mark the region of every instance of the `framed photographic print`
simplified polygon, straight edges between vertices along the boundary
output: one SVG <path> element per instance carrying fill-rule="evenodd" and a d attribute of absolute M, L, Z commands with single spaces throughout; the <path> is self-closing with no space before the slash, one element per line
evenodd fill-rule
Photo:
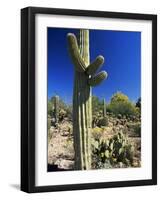
<path fill-rule="evenodd" d="M 28 192 L 40 192 L 70 190 L 103 188 L 146 185 L 157 185 L 157 15 L 123 13 L 47 8 L 29 7 L 21 10 L 21 190 Z"/>

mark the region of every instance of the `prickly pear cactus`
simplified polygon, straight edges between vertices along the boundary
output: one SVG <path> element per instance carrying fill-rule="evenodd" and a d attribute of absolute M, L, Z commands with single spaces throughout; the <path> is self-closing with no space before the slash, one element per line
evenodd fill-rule
<path fill-rule="evenodd" d="M 91 92 L 91 87 L 99 85 L 107 76 L 107 72 L 103 71 L 95 75 L 96 72 L 103 63 L 105 59 L 101 56 L 97 57 L 94 62 L 90 63 L 89 46 L 89 30 L 80 30 L 78 38 L 74 34 L 70 33 L 67 35 L 69 51 L 75 68 L 74 88 L 73 95 L 73 130 L 74 138 L 75 160 L 75 170 L 86 170 L 91 169 L 91 141 L 90 143 L 91 138 L 90 134 L 91 134 L 92 121 Z"/>

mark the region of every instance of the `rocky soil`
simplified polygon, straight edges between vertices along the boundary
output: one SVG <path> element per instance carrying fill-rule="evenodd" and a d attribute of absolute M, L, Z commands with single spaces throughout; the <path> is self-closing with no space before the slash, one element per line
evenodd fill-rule
<path fill-rule="evenodd" d="M 73 169 L 74 163 L 74 153 L 73 142 L 73 138 L 71 133 L 72 131 L 72 127 L 71 122 L 67 122 L 66 119 L 64 122 L 60 123 L 58 128 L 54 128 L 53 125 L 50 129 L 51 138 L 48 142 L 48 164 L 52 165 L 56 165 L 59 169 Z"/>
<path fill-rule="evenodd" d="M 72 126 L 72 122 L 70 121 L 66 118 L 60 123 L 59 123 L 58 127 L 51 126 L 51 127 L 49 131 L 50 137 L 48 140 L 48 166 L 53 166 L 53 171 L 66 170 L 72 170 L 74 167 L 74 150 L 73 145 Z M 120 130 L 122 130 L 127 133 L 129 139 L 130 145 L 131 143 L 134 147 L 135 151 L 134 157 L 134 161 L 133 166 L 136 167 L 140 167 L 141 165 L 141 139 L 140 135 L 136 135 L 131 127 L 136 124 L 136 122 L 124 120 L 125 119 L 115 119 L 111 117 L 109 117 L 109 122 L 107 127 L 97 127 L 93 128 L 92 133 L 93 137 L 98 137 L 94 134 L 101 134 L 101 136 L 105 139 L 112 137 L 115 134 Z M 52 171 L 52 168 L 51 170 L 48 171 Z"/>

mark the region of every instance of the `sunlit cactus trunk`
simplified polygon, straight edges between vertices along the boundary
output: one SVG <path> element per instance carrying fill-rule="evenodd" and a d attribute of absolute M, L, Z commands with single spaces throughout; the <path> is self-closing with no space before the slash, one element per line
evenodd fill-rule
<path fill-rule="evenodd" d="M 77 39 L 74 34 L 69 33 L 68 36 L 69 50 L 75 69 L 74 87 L 73 94 L 73 130 L 74 138 L 75 160 L 75 170 L 86 170 L 91 169 L 91 142 L 90 144 L 91 136 L 92 119 L 91 96 L 91 86 L 95 86 L 99 84 L 103 80 L 107 77 L 107 73 L 103 71 L 97 75 L 93 76 L 97 70 L 104 60 L 102 56 L 98 56 L 94 62 L 90 64 L 89 45 L 89 30 L 80 30 Z M 78 44 L 77 42 L 78 39 Z"/>
<path fill-rule="evenodd" d="M 91 151 L 90 146 L 91 118 L 92 118 L 91 113 L 91 89 L 90 85 L 87 84 L 89 76 L 84 73 L 79 72 L 75 69 L 74 91 L 73 100 L 73 130 L 74 134 L 75 158 L 75 168 L 78 169 L 90 169 L 91 167 Z M 80 30 L 80 32 L 78 36 L 79 50 L 81 56 L 83 60 L 87 67 L 89 64 L 89 31 L 87 30 Z"/>

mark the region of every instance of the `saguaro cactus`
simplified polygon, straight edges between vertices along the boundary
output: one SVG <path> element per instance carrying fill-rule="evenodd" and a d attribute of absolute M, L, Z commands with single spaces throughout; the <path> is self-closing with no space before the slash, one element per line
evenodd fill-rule
<path fill-rule="evenodd" d="M 103 102 L 103 117 L 106 117 L 106 102 L 104 97 Z"/>
<path fill-rule="evenodd" d="M 59 121 L 59 96 L 56 95 L 54 98 L 54 113 L 55 121 L 55 125 L 57 125 Z"/>
<path fill-rule="evenodd" d="M 107 74 L 104 70 L 96 75 L 95 74 L 99 67 L 103 64 L 104 60 L 103 56 L 98 56 L 95 61 L 89 64 L 90 60 L 89 49 L 89 30 L 80 30 L 78 38 L 78 44 L 77 39 L 75 35 L 70 32 L 67 36 L 68 40 L 69 52 L 71 56 L 75 69 L 74 87 L 73 96 L 73 130 L 74 138 L 75 160 L 75 169 L 78 170 L 91 169 L 91 152 L 90 133 L 92 125 L 92 117 L 91 90 L 91 86 L 95 86 L 101 83 L 107 76 Z"/>

